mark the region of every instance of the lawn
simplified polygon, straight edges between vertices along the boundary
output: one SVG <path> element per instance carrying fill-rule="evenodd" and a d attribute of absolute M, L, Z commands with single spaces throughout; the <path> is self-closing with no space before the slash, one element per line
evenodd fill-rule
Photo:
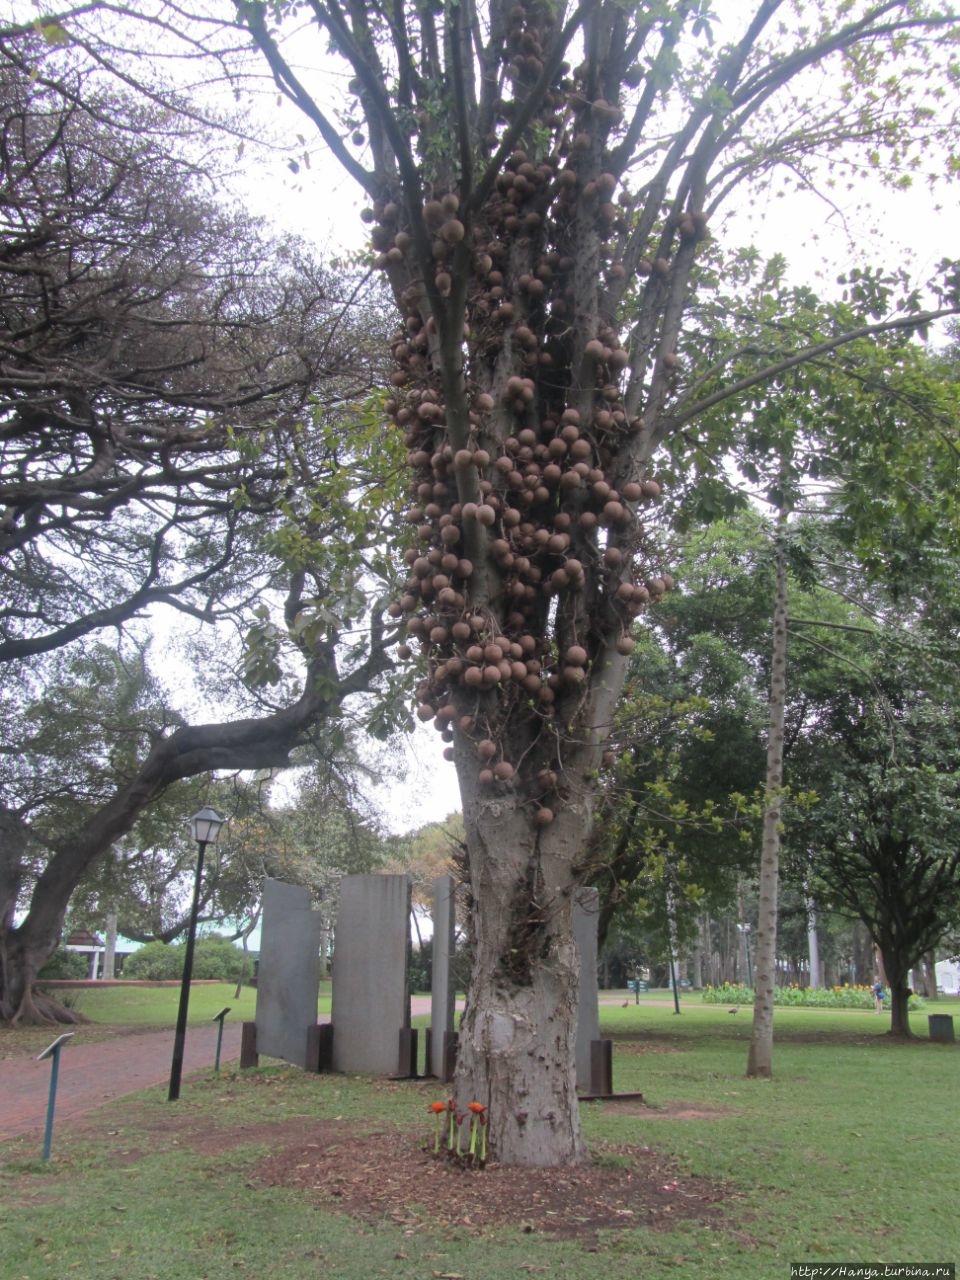
<path fill-rule="evenodd" d="M 114 1025 L 140 1025 L 146 1027 L 174 1027 L 180 990 L 178 985 L 128 986 L 111 984 L 68 989 L 71 1006 L 96 1023 Z M 235 997 L 236 986 L 235 982 L 191 983 L 188 1020 L 193 1024 L 208 1021 L 227 1005 L 231 1008 L 226 1021 L 252 1020 L 255 1014 L 256 1002 L 256 989 L 249 986 L 242 988 L 239 998 Z M 330 983 L 322 983 L 318 1007 L 319 1014 L 330 1014 Z M 54 993 L 61 998 L 64 993 L 61 988 Z"/>
<path fill-rule="evenodd" d="M 712 1274 L 737 1280 L 789 1277 L 789 1262 L 954 1263 L 960 1250 L 956 1145 L 957 1045 L 890 1043 L 883 1034 L 888 1020 L 869 1013 L 795 1009 L 776 1011 L 775 1079 L 764 1083 L 744 1079 L 750 1012 L 733 1015 L 689 996 L 678 1018 L 667 1004 L 602 1006 L 603 1033 L 614 1037 L 614 1083 L 617 1090 L 643 1090 L 646 1105 L 584 1104 L 584 1124 L 598 1168 L 626 1165 L 633 1150 L 671 1170 L 660 1199 L 675 1193 L 677 1208 L 699 1178 L 717 1191 L 717 1214 L 707 1222 L 660 1221 L 564 1239 L 547 1234 L 531 1203 L 517 1203 L 513 1224 L 487 1228 L 480 1213 L 463 1212 L 452 1226 L 426 1183 L 404 1204 L 360 1222 L 340 1211 L 351 1192 L 313 1179 L 318 1136 L 332 1133 L 366 1151 L 366 1178 L 391 1175 L 398 1132 L 414 1158 L 419 1138 L 430 1141 L 426 1105 L 439 1094 L 436 1086 L 304 1074 L 284 1068 L 194 1076 L 174 1112 L 160 1090 L 147 1091 L 59 1130 L 54 1160 L 46 1167 L 37 1162 L 36 1141 L 0 1144 L 0 1211 L 4 1218 L 2 1280 L 51 1280 L 73 1275 L 86 1280 L 217 1280 L 268 1275 L 275 1280 L 318 1274 L 336 1280 L 499 1279 L 540 1274 L 572 1280 L 691 1280 Z M 458 1204 L 487 1188 L 505 1173 L 494 1168 L 458 1175 Z M 265 1161 L 283 1149 L 292 1152 L 290 1168 L 305 1171 L 295 1185 L 264 1176 Z M 543 1171 L 530 1184 L 548 1189 L 560 1179 Z M 960 1002 L 943 1001 L 935 1011 L 960 1015 Z M 925 1036 L 926 1016 L 913 1021 Z"/>

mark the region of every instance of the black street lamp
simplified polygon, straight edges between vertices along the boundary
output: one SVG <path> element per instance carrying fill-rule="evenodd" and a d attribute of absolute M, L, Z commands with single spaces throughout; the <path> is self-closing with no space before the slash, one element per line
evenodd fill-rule
<path fill-rule="evenodd" d="M 179 1098 L 185 1043 L 190 988 L 204 856 L 208 843 L 215 843 L 225 822 L 212 808 L 205 807 L 190 819 L 192 836 L 198 845 L 198 855 L 183 971 L 168 1095 L 168 1100 L 173 1101 Z"/>

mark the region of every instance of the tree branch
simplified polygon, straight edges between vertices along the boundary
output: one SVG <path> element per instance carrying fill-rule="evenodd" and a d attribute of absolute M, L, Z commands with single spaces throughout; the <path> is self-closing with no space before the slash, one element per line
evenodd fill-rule
<path fill-rule="evenodd" d="M 689 406 L 681 400 L 669 416 L 669 428 L 677 428 L 716 405 L 759 383 L 767 381 L 790 369 L 856 341 L 886 332 L 916 329 L 940 319 L 960 313 L 960 305 L 864 326 L 811 346 L 770 364 Z"/>

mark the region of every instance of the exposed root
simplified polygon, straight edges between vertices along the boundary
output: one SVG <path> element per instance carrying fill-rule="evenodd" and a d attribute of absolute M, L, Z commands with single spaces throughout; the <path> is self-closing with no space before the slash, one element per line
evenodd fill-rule
<path fill-rule="evenodd" d="M 86 1023 L 90 1020 L 77 1010 L 68 1008 L 46 993 L 29 987 L 24 994 L 16 1011 L 9 1020 L 9 1026 L 42 1026 L 75 1025 Z"/>

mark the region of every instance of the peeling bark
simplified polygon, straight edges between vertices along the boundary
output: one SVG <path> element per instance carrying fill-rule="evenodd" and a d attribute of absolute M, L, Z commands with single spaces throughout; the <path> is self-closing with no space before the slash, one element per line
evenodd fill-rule
<path fill-rule="evenodd" d="M 470 892 L 473 897 L 474 962 L 467 1006 L 461 1021 L 456 1091 L 460 1111 L 472 1100 L 484 1102 L 490 1118 L 490 1140 L 498 1160 L 509 1164 L 547 1167 L 580 1162 L 585 1156 L 576 1093 L 575 1046 L 578 999 L 579 961 L 573 938 L 573 897 L 577 879 L 573 869 L 586 837 L 589 813 L 572 807 L 547 830 L 536 831 L 515 795 L 493 800 L 472 797 L 465 810 Z"/>

